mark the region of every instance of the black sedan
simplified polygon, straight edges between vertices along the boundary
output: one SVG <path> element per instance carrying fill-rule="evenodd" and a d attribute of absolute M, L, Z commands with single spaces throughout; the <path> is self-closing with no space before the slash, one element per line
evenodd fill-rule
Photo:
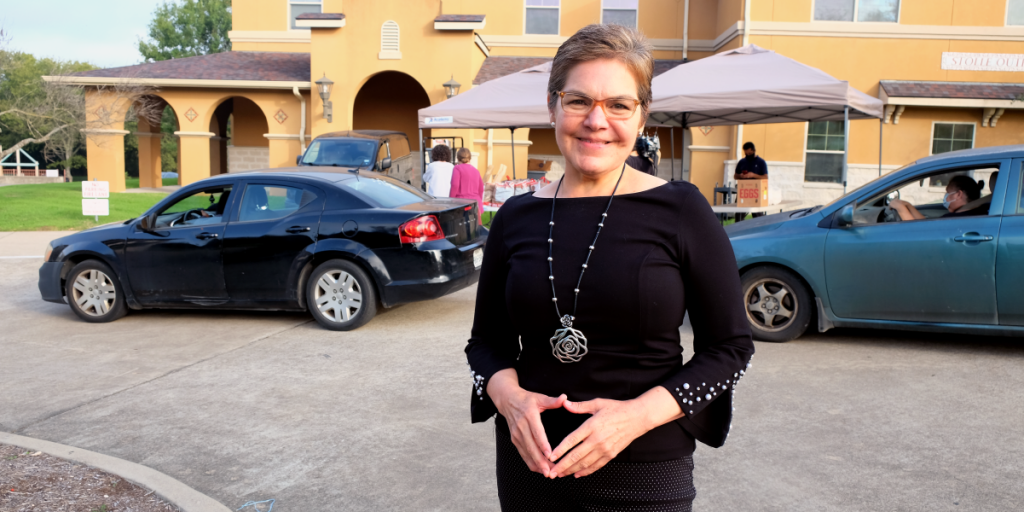
<path fill-rule="evenodd" d="M 79 317 L 88 322 L 109 322 L 124 316 L 128 309 L 177 308 L 283 310 L 309 310 L 321 325 L 332 330 L 352 330 L 371 320 L 379 308 L 439 297 L 476 283 L 488 232 L 478 224 L 475 204 L 459 199 L 436 199 L 404 183 L 375 173 L 335 170 L 321 172 L 307 168 L 220 175 L 183 187 L 137 219 L 95 228 L 54 240 L 48 247 L 39 275 L 39 287 L 43 300 L 68 304 Z"/>

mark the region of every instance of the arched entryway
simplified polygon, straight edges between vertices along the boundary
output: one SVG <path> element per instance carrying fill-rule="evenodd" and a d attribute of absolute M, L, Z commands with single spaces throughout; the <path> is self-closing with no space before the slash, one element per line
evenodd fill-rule
<path fill-rule="evenodd" d="M 426 92 L 416 79 L 404 73 L 393 71 L 385 71 L 373 76 L 361 87 L 354 100 L 353 113 L 353 129 L 380 129 L 400 131 L 406 134 L 413 149 L 418 148 L 418 110 L 430 106 L 430 100 Z"/>
<path fill-rule="evenodd" d="M 125 142 L 126 156 L 126 170 L 130 175 L 137 169 L 140 187 L 147 188 L 163 186 L 162 172 L 180 172 L 180 150 L 175 132 L 179 130 L 177 114 L 167 101 L 157 95 L 149 95 L 139 99 L 139 104 L 128 113 L 129 118 L 124 127 L 130 132 Z"/>
<path fill-rule="evenodd" d="M 210 175 L 266 168 L 270 167 L 269 160 L 269 142 L 264 135 L 269 132 L 267 119 L 264 113 L 256 103 L 244 97 L 234 96 L 226 99 L 217 106 L 210 121 L 209 131 L 214 134 L 210 141 Z"/>

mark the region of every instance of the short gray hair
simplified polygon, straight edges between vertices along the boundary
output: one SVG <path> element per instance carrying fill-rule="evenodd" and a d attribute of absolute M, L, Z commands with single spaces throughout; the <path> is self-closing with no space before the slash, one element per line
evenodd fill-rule
<path fill-rule="evenodd" d="M 559 48 L 553 60 L 548 86 L 549 108 L 553 110 L 566 83 L 569 71 L 580 63 L 601 59 L 614 59 L 623 63 L 632 73 L 637 83 L 637 96 L 640 101 L 642 121 L 646 121 L 653 96 L 651 84 L 654 71 L 654 62 L 651 45 L 643 34 L 636 30 L 619 25 L 591 24 L 581 29 L 566 40 Z"/>

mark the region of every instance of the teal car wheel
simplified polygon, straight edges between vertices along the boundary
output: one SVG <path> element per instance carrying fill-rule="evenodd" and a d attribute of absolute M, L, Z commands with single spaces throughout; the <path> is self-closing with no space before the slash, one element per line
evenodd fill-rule
<path fill-rule="evenodd" d="M 799 337 L 805 332 L 811 320 L 813 299 L 806 286 L 795 274 L 782 268 L 772 267 L 757 267 L 743 274 L 742 279 L 742 288 L 747 316 L 754 339 L 773 342 L 785 342 Z"/>

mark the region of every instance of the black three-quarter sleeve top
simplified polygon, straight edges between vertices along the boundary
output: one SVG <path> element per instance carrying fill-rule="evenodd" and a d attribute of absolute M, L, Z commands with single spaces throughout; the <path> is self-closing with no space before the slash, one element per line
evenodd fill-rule
<path fill-rule="evenodd" d="M 516 368 L 521 388 L 553 397 L 565 393 L 571 401 L 598 399 L 630 400 L 659 385 L 675 397 L 685 416 L 640 436 L 615 459 L 620 462 L 662 461 L 686 456 L 695 450 L 695 439 L 712 446 L 722 446 L 729 431 L 734 388 L 749 366 L 754 349 L 741 295 L 737 266 L 731 245 L 703 196 L 689 183 L 676 181 L 642 192 L 615 196 L 582 281 L 573 326 L 586 336 L 588 353 L 577 363 L 562 363 L 553 356 L 550 340 L 562 326 L 554 308 L 547 258 L 551 199 L 524 195 L 509 199 L 495 216 L 486 248 L 478 288 L 474 323 L 466 351 L 473 379 L 472 422 L 483 422 L 498 412 L 485 390 L 490 377 L 501 369 Z M 608 197 L 558 198 L 553 235 L 553 275 L 561 314 L 572 314 L 574 289 Z M 552 449 L 589 417 L 560 409 L 542 412 L 542 420 Z M 679 331 L 686 311 L 694 332 L 694 355 L 684 366 Z M 508 435 L 508 427 L 500 413 L 495 420 L 498 435 Z"/>

